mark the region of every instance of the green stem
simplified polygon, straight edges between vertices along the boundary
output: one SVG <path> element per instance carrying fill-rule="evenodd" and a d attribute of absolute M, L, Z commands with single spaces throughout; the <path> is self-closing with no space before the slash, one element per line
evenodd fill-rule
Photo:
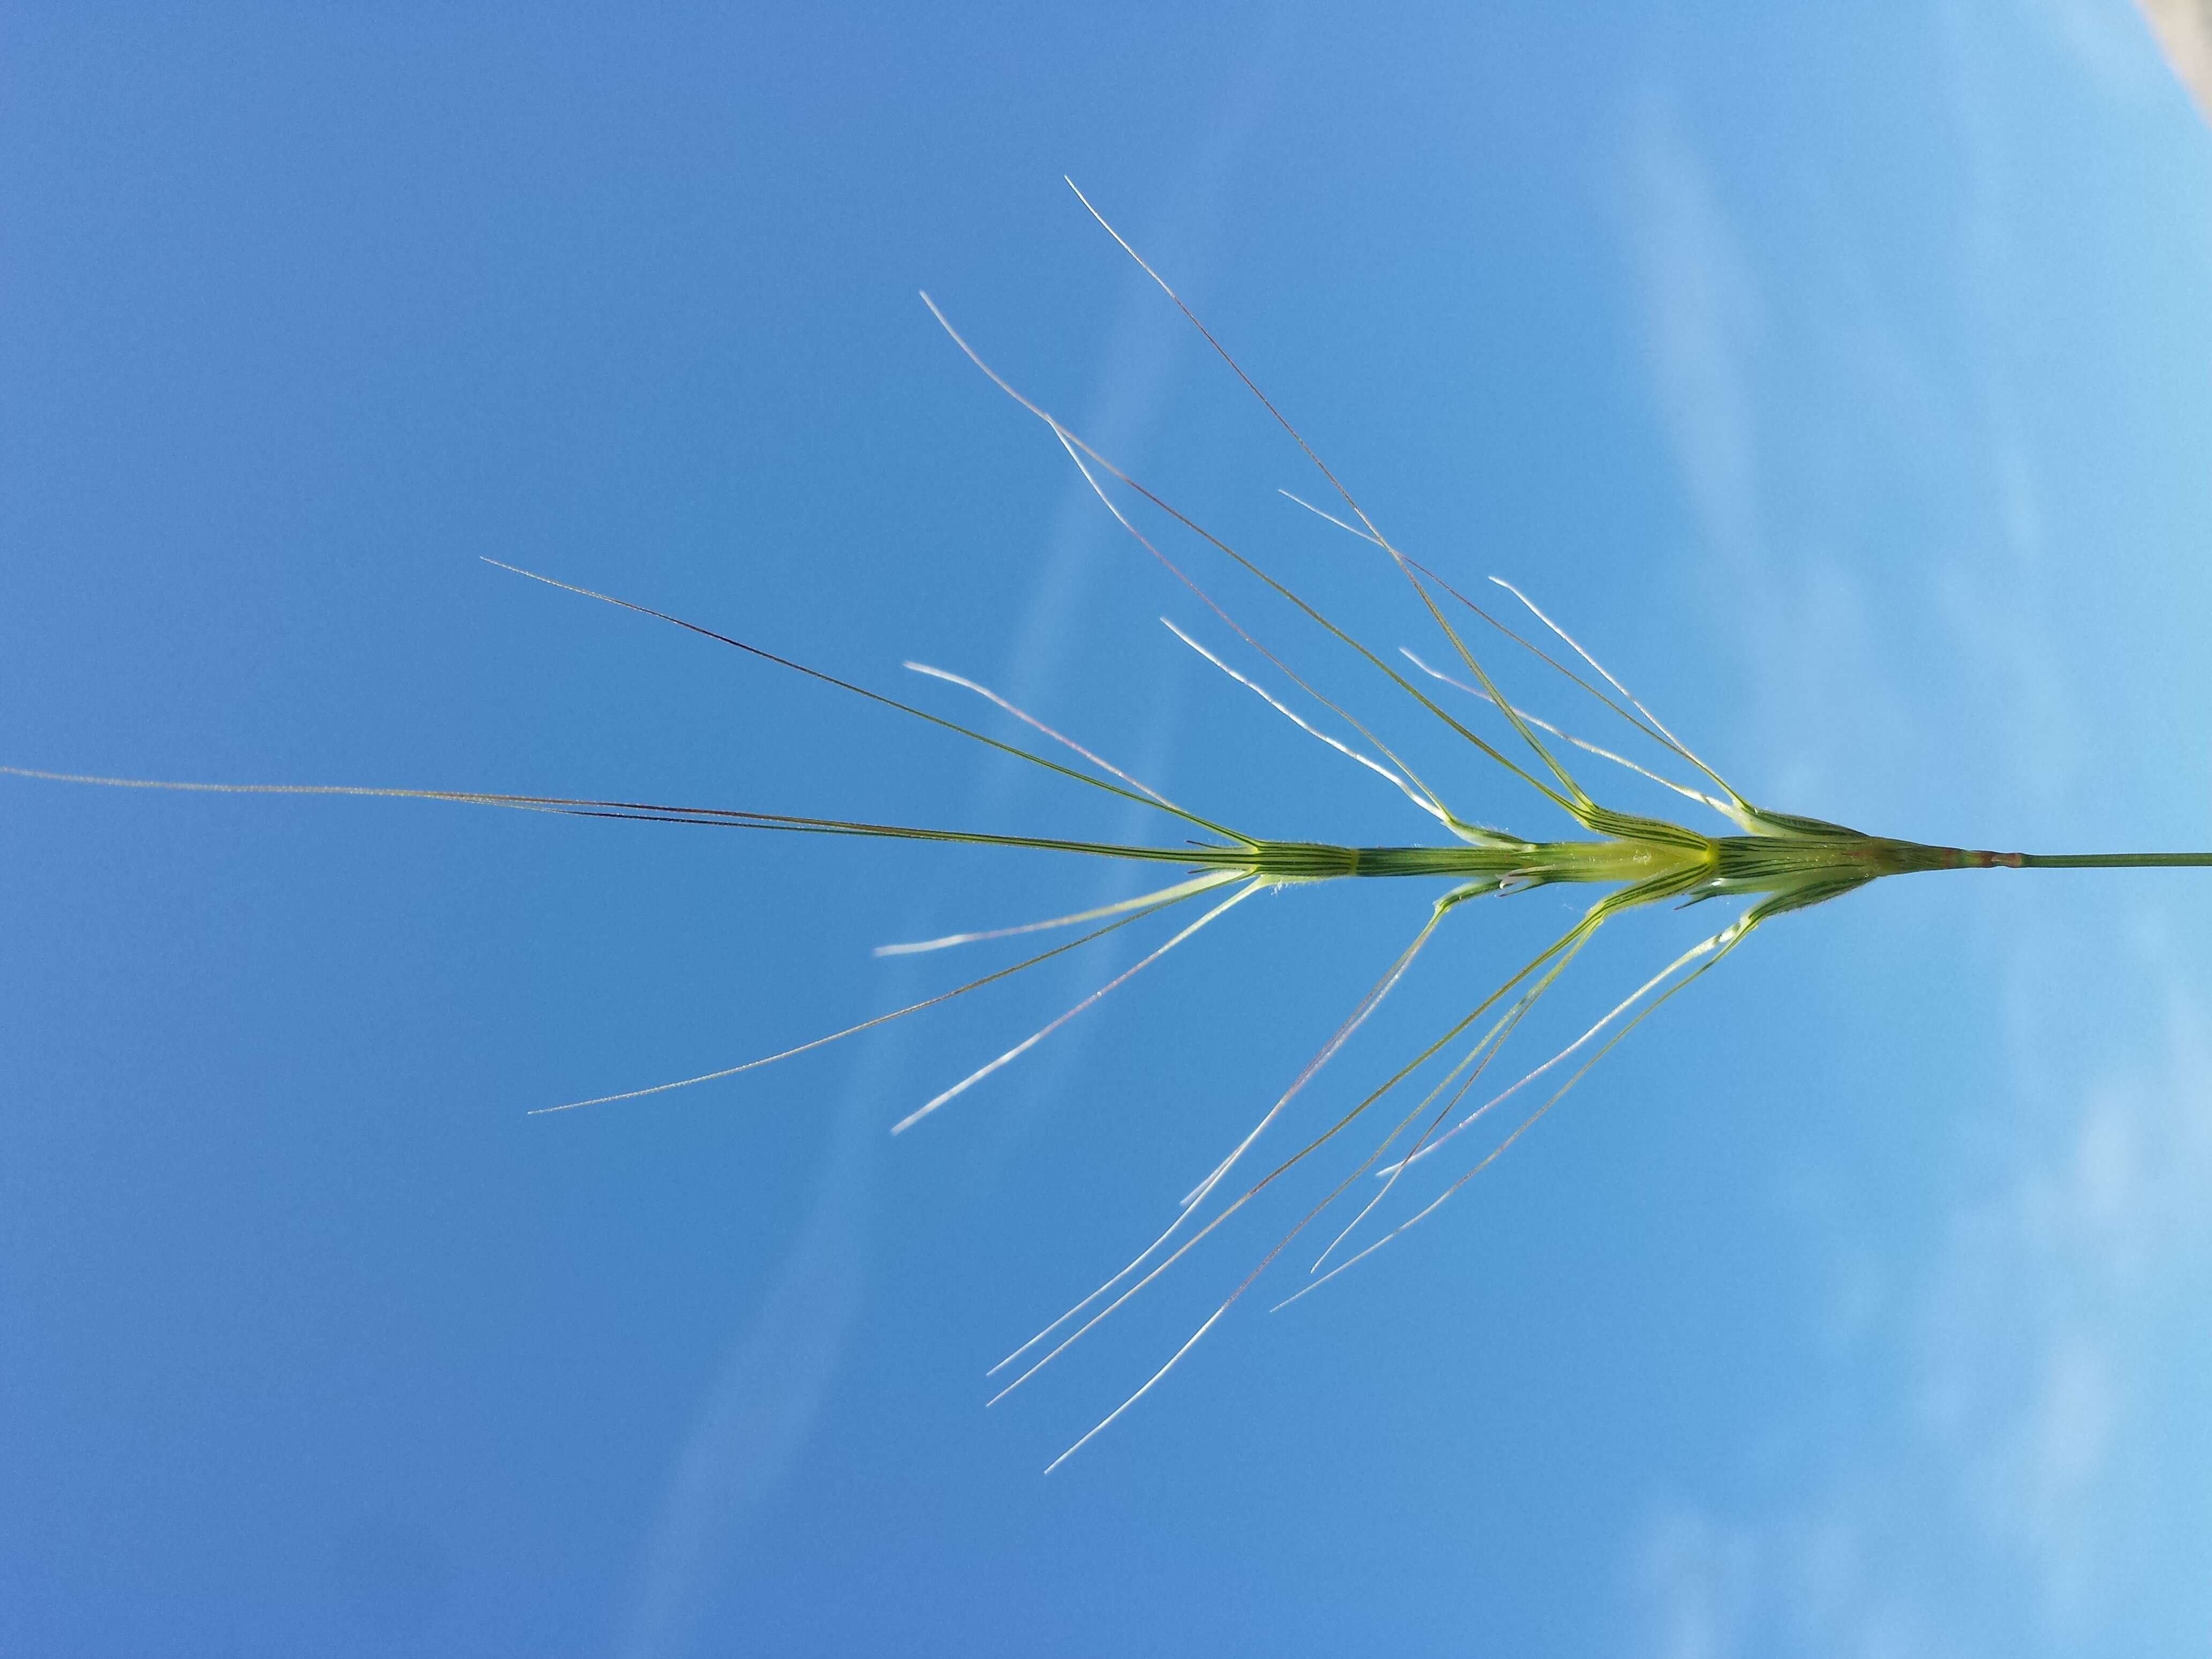
<path fill-rule="evenodd" d="M 2095 854 L 2000 854 L 2002 862 L 2014 867 L 2070 868 L 2157 867 L 2212 867 L 2212 852 L 2187 853 Z"/>

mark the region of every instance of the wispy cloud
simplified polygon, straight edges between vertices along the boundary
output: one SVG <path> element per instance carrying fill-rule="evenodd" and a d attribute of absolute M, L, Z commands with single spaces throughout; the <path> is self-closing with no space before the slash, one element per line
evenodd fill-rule
<path fill-rule="evenodd" d="M 2085 1080 L 2053 1078 L 2039 1044 L 2017 1044 L 2013 1063 L 2045 1074 L 2005 1092 L 2005 1111 L 2027 1118 L 1974 1189 L 1957 1195 L 1929 1252 L 1901 1269 L 1896 1316 L 1857 1334 L 1857 1358 L 1898 1376 L 1914 1408 L 1889 1432 L 1858 1443 L 1825 1487 L 1747 1513 L 1675 1500 L 1649 1521 L 1631 1565 L 1642 1632 L 1635 1650 L 1673 1656 L 2062 1653 L 2104 1645 L 2116 1623 L 2135 1616 L 2142 1554 L 2176 1518 L 2144 1509 L 2212 1477 L 2205 1441 L 2185 1420 L 2195 1385 L 2176 1390 L 2172 1366 L 2203 1364 L 2203 1342 L 2175 1343 L 2172 1328 L 2212 1285 L 2212 995 L 2170 975 L 2164 995 L 2163 1031 L 2148 1052 Z M 2212 1617 L 2212 1597 L 2199 1589 L 2180 1622 Z M 2033 993 L 2047 1018 L 2061 988 L 2048 982 Z"/>
<path fill-rule="evenodd" d="M 1762 305 L 1755 277 L 1705 169 L 1666 99 L 1653 94 L 1638 106 L 1629 133 L 1630 233 L 1645 313 L 1645 338 L 1664 430 L 1704 534 L 1714 548 L 1742 574 L 1760 560 L 1760 533 L 1756 429 L 1748 362 L 1762 332 Z"/>
<path fill-rule="evenodd" d="M 673 1659 L 689 1653 L 732 1579 L 744 1541 L 804 1450 L 864 1305 L 873 1169 L 883 1151 L 881 1091 L 899 1041 L 888 1036 L 867 1046 L 847 1088 L 806 1221 L 779 1267 L 765 1298 L 731 1343 L 669 1474 L 659 1510 L 640 1555 L 629 1615 L 616 1650 L 621 1659 Z"/>
<path fill-rule="evenodd" d="M 1701 583 L 1720 626 L 1737 647 L 1752 684 L 1751 733 L 1765 753 L 1757 788 L 1820 811 L 1822 791 L 1846 772 L 1844 752 L 1887 757 L 1883 769 L 1893 775 L 1915 732 L 1879 659 L 1860 576 L 1822 550 L 1826 526 L 1800 520 L 1765 453 L 1759 385 L 1776 325 L 1759 272 L 1705 159 L 1668 95 L 1654 90 L 1638 103 L 1626 131 L 1622 219 L 1655 408 L 1698 536 Z"/>
<path fill-rule="evenodd" d="M 1922 1312 L 1924 1422 L 1955 1464 L 1964 1495 L 1990 1542 L 2019 1563 L 2051 1620 L 2063 1625 L 2082 1614 L 2116 1564 L 2105 1557 L 2115 1508 L 2114 1469 L 2157 1450 L 2159 1323 L 2174 1285 L 2212 1279 L 2212 1236 L 2202 1196 L 2212 1188 L 2212 1047 L 2203 994 L 2168 985 L 2163 1042 L 2154 1060 L 2123 1066 L 2094 1083 L 1982 1197 L 1962 1203 L 1952 1218 Z M 2022 1069 L 2045 1063 L 2037 1049 L 2022 1044 L 2014 1063 Z"/>
<path fill-rule="evenodd" d="M 1729 1527 L 1693 1509 L 1677 1508 L 1655 1517 L 1644 1531 L 1637 1571 L 1637 1586 L 1645 1603 L 1647 1652 L 1657 1659 L 1725 1659 L 1744 1650 L 1759 1545 L 1747 1528 Z"/>

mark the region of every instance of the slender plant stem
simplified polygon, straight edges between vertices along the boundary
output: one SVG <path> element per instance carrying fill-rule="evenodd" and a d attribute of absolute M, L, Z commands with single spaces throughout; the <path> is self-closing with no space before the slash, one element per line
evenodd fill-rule
<path fill-rule="evenodd" d="M 2061 854 L 2015 854 L 2017 867 L 2068 868 L 2164 867 L 2212 867 L 2212 852 L 2166 853 Z"/>

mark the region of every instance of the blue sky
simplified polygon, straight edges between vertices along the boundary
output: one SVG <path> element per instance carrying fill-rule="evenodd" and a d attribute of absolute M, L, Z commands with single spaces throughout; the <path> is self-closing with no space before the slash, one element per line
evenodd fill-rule
<path fill-rule="evenodd" d="M 0 154 L 0 763 L 124 776 L 582 793 L 1061 835 L 1155 835 L 1139 817 L 732 652 L 489 568 L 487 556 L 620 593 L 967 720 L 995 717 L 904 659 L 979 678 L 1198 809 L 1280 836 L 1407 841 L 1426 827 L 1391 789 L 1300 736 L 1160 629 L 1163 613 L 1228 655 L 1234 637 L 1112 525 L 1049 437 L 960 357 L 919 289 L 1024 391 L 1381 647 L 1429 647 L 1424 620 L 1363 547 L 1281 500 L 1311 469 L 1066 191 L 1071 174 L 1207 319 L 1397 542 L 1460 581 L 1516 580 L 1756 799 L 1889 834 L 2031 850 L 2211 847 L 2212 142 L 2125 5 L 2046 1 L 1817 11 L 1626 5 L 1589 15 L 1317 8 L 854 10 L 19 7 L 9 15 Z M 398 802 L 128 793 L 0 779 L 0 1638 L 40 1652 L 2030 1654 L 2200 1652 L 2212 1631 L 2212 1446 L 2202 1310 L 2212 1285 L 2212 892 L 2186 872 L 1917 878 L 1778 923 L 1645 1027 L 1431 1222 L 1289 1310 L 1295 1251 L 1139 1406 L 1048 1479 L 1039 1471 L 1153 1370 L 1296 1217 L 1294 1202 L 1224 1236 L 991 1410 L 984 1370 L 1128 1257 L 1280 1091 L 1419 923 L 1421 892 L 1319 890 L 1254 900 L 896 1141 L 888 1126 L 1152 949 L 1140 928 L 939 1012 L 725 1084 L 549 1118 L 531 1109 L 734 1065 L 957 983 L 955 957 L 872 958 L 877 943 L 1025 921 L 1136 891 L 1125 872 L 1019 854 L 717 834 Z M 1472 905 L 1298 1104 L 1309 1134 L 1565 923 L 1543 892 Z M 1260 635 L 1408 743 L 1474 817 L 1559 829 L 1188 539 L 1172 550 Z M 1547 1010 L 1559 1042 L 1704 931 L 1701 911 L 1608 929 Z"/>

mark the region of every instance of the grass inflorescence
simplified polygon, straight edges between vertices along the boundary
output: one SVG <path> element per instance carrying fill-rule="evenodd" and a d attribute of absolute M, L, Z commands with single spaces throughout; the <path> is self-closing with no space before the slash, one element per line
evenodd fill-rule
<path fill-rule="evenodd" d="M 1129 1263 L 993 1370 L 1010 1391 L 1127 1303 L 1237 1214 L 1384 1105 L 1385 1129 L 1154 1373 L 1075 1445 L 1081 1445 L 1153 1387 L 1293 1243 L 1341 1203 L 1352 1212 L 1320 1252 L 1297 1299 L 1424 1219 L 1528 1130 L 1636 1026 L 1778 916 L 1828 902 L 1883 878 L 1943 870 L 2212 866 L 2212 853 L 2037 854 L 1923 844 L 1756 806 L 1699 757 L 1577 642 L 1510 582 L 1492 579 L 1534 623 L 1525 634 L 1394 544 L 1204 325 L 1085 199 L 1083 204 L 1204 337 L 1325 480 L 1341 513 L 1297 501 L 1384 556 L 1420 605 L 1453 665 L 1440 670 L 1408 649 L 1395 663 L 1349 633 L 1257 562 L 1161 498 L 997 374 L 924 295 L 952 341 L 1006 393 L 1045 426 L 1113 519 L 1307 704 L 1304 714 L 1171 621 L 1176 637 L 1315 738 L 1393 785 L 1438 831 L 1419 844 L 1361 846 L 1251 835 L 1181 805 L 976 681 L 917 662 L 908 669 L 984 699 L 1069 757 L 1062 759 L 661 611 L 507 564 L 516 574 L 669 623 L 1173 821 L 1183 839 L 1163 844 L 1019 836 L 671 803 L 372 787 L 168 782 L 0 767 L 16 776 L 127 787 L 233 793 L 392 797 L 724 829 L 937 842 L 1071 854 L 1172 868 L 1176 879 L 1130 898 L 1036 921 L 881 947 L 900 956 L 1054 933 L 1062 941 L 905 1006 L 780 1052 L 708 1073 L 538 1110 L 559 1113 L 709 1084 L 810 1051 L 971 994 L 1152 918 L 1197 905 L 1197 913 L 1139 958 L 1045 1025 L 897 1120 L 893 1132 L 907 1130 L 1009 1064 L 1257 892 L 1334 882 L 1413 879 L 1443 884 L 1417 930 L 1323 1043 Z M 1569 926 L 1330 1121 L 1255 1176 L 1238 1177 L 1249 1153 L 1399 986 L 1445 920 L 1469 901 L 1570 884 L 1604 888 Z M 1271 592 L 1389 684 L 1422 718 L 1577 825 L 1577 839 L 1533 839 L 1460 814 L 1381 734 L 1249 632 L 1138 526 L 1132 511 L 1158 514 Z M 1484 1085 L 1497 1056 L 1601 928 L 1632 910 L 1716 900 L 1741 902 L 1723 925 L 1673 958 L 1577 1036 L 1504 1086 Z M 1470 627 L 1492 630 L 1578 689 L 1664 757 L 1650 766 L 1570 733 L 1508 701 L 1468 640 Z M 1519 1100 L 1519 1121 L 1468 1167 L 1352 1254 L 1338 1252 L 1413 1170 L 1505 1102 Z M 1712 813 L 1728 830 L 1717 834 L 1601 803 L 1566 762 L 1574 750 L 1627 770 Z M 1468 721 L 1493 717 L 1507 728 L 1492 741 Z"/>

